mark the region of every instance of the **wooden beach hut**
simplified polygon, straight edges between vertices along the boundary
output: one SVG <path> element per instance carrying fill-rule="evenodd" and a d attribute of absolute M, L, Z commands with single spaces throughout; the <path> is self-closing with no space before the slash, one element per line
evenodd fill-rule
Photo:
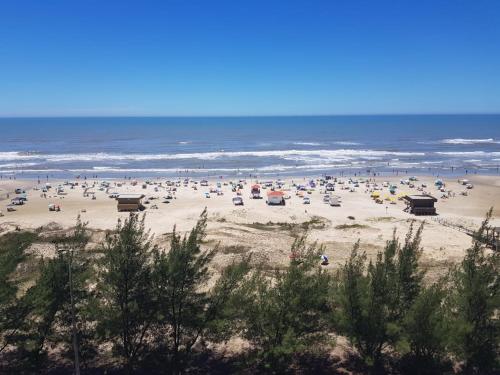
<path fill-rule="evenodd" d="M 143 209 L 142 200 L 145 196 L 142 194 L 121 194 L 116 198 L 117 202 L 117 208 L 119 212 L 124 211 L 138 211 Z"/>
<path fill-rule="evenodd" d="M 436 208 L 434 207 L 434 203 L 437 202 L 437 199 L 430 195 L 425 194 L 423 195 L 406 195 L 402 198 L 406 201 L 407 206 L 405 210 L 410 213 L 416 215 L 436 215 Z"/>

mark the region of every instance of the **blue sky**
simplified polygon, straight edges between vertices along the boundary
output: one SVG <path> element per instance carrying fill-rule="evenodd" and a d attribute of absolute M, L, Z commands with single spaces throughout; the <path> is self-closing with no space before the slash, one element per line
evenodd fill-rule
<path fill-rule="evenodd" d="M 263 115 L 421 113 L 500 113 L 500 1 L 470 0 L 407 0 L 282 1 L 238 0 L 116 1 L 90 0 L 68 1 L 36 0 L 8 1 L 0 2 L 0 116 L 157 115 Z"/>

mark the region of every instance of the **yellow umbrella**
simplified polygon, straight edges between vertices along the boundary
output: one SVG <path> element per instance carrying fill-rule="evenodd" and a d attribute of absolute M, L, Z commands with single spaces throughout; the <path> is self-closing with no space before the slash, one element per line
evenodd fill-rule
<path fill-rule="evenodd" d="M 402 200 L 403 197 L 407 195 L 407 194 L 406 192 L 402 192 L 403 193 L 399 193 L 397 196 L 398 200 Z"/>
<path fill-rule="evenodd" d="M 373 198 L 377 198 L 380 197 L 380 193 L 379 191 L 375 191 L 371 193 L 371 197 Z"/>

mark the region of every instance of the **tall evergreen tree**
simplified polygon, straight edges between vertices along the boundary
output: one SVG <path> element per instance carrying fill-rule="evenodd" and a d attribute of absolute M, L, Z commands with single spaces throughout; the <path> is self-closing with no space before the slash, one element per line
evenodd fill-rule
<path fill-rule="evenodd" d="M 22 322 L 29 311 L 26 306 L 21 305 L 17 297 L 18 287 L 11 277 L 17 266 L 24 260 L 25 256 L 24 251 L 37 237 L 36 233 L 25 232 L 19 233 L 15 232 L 6 234 L 0 238 L 0 353 L 11 343 L 13 338 L 21 327 Z"/>
<path fill-rule="evenodd" d="M 403 318 L 403 322 L 404 336 L 399 344 L 399 349 L 403 353 L 407 350 L 410 356 L 407 367 L 404 372 L 415 374 L 433 374 L 438 373 L 441 367 L 443 358 L 445 356 L 448 342 L 448 335 L 450 334 L 449 325 L 444 309 L 443 303 L 445 292 L 440 284 L 435 284 L 426 288 L 422 288 L 421 291 Z M 409 348 L 400 347 L 405 345 Z"/>
<path fill-rule="evenodd" d="M 403 246 L 400 245 L 394 235 L 393 243 L 397 243 L 397 295 L 397 314 L 400 319 L 408 311 L 421 291 L 424 272 L 420 269 L 418 264 L 422 251 L 420 246 L 422 233 L 424 226 L 423 222 L 414 233 L 414 226 L 415 222 L 412 222 L 406 236 Z"/>
<path fill-rule="evenodd" d="M 208 266 L 218 248 L 202 250 L 201 245 L 205 235 L 208 213 L 204 210 L 195 226 L 188 235 L 181 237 L 174 229 L 169 252 L 156 252 L 155 261 L 155 290 L 158 300 L 158 323 L 166 334 L 161 340 L 170 355 L 171 373 L 179 373 L 186 366 L 193 347 L 198 341 L 210 334 L 212 339 L 217 340 L 222 328 L 227 328 L 227 322 L 223 320 L 227 302 L 248 269 L 247 262 L 234 263 L 225 269 L 213 288 L 209 289 L 206 285 L 211 275 Z"/>
<path fill-rule="evenodd" d="M 461 263 L 453 272 L 448 302 L 452 326 L 454 350 L 458 357 L 464 360 L 466 372 L 486 374 L 500 371 L 499 365 L 500 333 L 500 254 L 496 252 L 486 252 L 485 246 L 482 241 L 491 217 L 492 210 L 490 210 L 481 226 L 474 236 L 472 245 L 467 251 L 464 259 Z"/>
<path fill-rule="evenodd" d="M 80 371 L 80 363 L 82 359 L 87 359 L 88 355 L 93 352 L 90 343 L 90 339 L 92 335 L 89 328 L 92 317 L 88 316 L 88 308 L 90 301 L 90 295 L 87 283 L 91 273 L 90 260 L 85 251 L 87 245 L 90 237 L 87 230 L 87 223 L 82 222 L 79 214 L 74 228 L 68 235 L 55 239 L 56 250 L 63 258 L 67 265 L 69 300 L 64 304 L 61 312 L 57 317 L 57 323 L 60 333 L 60 340 L 63 342 L 71 342 L 71 350 L 69 350 L 74 361 L 75 373 L 78 375 Z"/>
<path fill-rule="evenodd" d="M 111 340 L 119 354 L 124 358 L 127 372 L 132 372 L 138 358 L 143 352 L 150 329 L 154 321 L 154 315 L 156 310 L 152 280 L 152 264 L 151 257 L 156 248 L 153 244 L 151 235 L 145 230 L 144 217 L 140 219 L 136 214 L 131 214 L 123 223 L 119 222 L 114 233 L 108 235 L 102 249 L 104 254 L 101 263 L 101 271 L 97 288 L 99 303 L 98 329 L 103 338 Z"/>
<path fill-rule="evenodd" d="M 366 255 L 359 252 L 359 241 L 354 247 L 349 259 L 341 270 L 337 277 L 337 297 L 335 313 L 340 330 L 345 333 L 369 365 L 377 367 L 381 365 L 382 353 L 386 347 L 395 345 L 401 337 L 403 328 L 403 318 L 419 294 L 421 288 L 422 274 L 418 269 L 418 260 L 421 252 L 420 245 L 422 226 L 413 234 L 413 223 L 407 234 L 405 242 L 402 247 L 394 232 L 393 238 L 387 242 L 384 250 L 378 253 L 375 262 L 370 262 L 366 266 Z"/>
<path fill-rule="evenodd" d="M 56 258 L 41 261 L 40 276 L 33 287 L 29 289 L 19 302 L 18 309 L 28 312 L 26 313 L 22 329 L 19 333 L 17 339 L 22 349 L 26 351 L 27 366 L 40 367 L 46 356 L 48 346 L 60 345 L 72 353 L 75 363 L 75 371 L 78 372 L 80 354 L 78 340 L 81 335 L 81 315 L 78 310 L 86 301 L 87 293 L 85 289 L 87 276 L 87 265 L 83 258 L 82 252 L 88 241 L 86 226 L 78 217 L 76 226 L 69 235 L 53 239 L 56 249 Z"/>
<path fill-rule="evenodd" d="M 340 331 L 347 336 L 355 347 L 363 354 L 369 351 L 368 346 L 365 342 L 365 326 L 366 322 L 365 317 L 365 306 L 367 302 L 369 285 L 369 281 L 366 272 L 366 254 L 360 251 L 360 244 L 358 240 L 354 246 L 348 259 L 338 274 L 336 279 L 337 283 L 334 305 L 334 309 L 335 321 L 338 323 Z"/>
<path fill-rule="evenodd" d="M 66 261 L 62 254 L 58 254 L 55 258 L 43 261 L 41 265 L 41 274 L 35 285 L 29 289 L 23 299 L 23 303 L 32 306 L 30 318 L 25 320 L 26 327 L 23 334 L 19 336 L 24 350 L 26 350 L 28 363 L 25 364 L 34 368 L 41 368 L 46 357 L 47 351 L 47 343 L 57 341 L 55 338 L 56 334 L 55 329 L 56 316 L 63 308 L 64 304 L 68 303 L 69 299 L 68 276 L 68 269 Z"/>
<path fill-rule="evenodd" d="M 292 246 L 292 258 L 288 267 L 284 269 L 277 269 L 270 275 L 263 267 L 256 270 L 243 287 L 243 299 L 240 303 L 243 322 L 243 336 L 251 342 L 257 350 L 258 357 L 264 366 L 277 370 L 284 370 L 284 365 L 288 367 L 293 356 L 313 350 L 327 339 L 330 275 L 319 266 L 321 250 L 315 244 L 307 245 L 305 236 L 298 238 Z"/>

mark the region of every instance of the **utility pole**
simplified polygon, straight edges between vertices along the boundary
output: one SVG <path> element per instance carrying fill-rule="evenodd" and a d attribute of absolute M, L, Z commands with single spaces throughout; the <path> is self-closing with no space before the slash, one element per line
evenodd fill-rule
<path fill-rule="evenodd" d="M 75 306 L 73 292 L 72 264 L 73 260 L 73 249 L 70 243 L 69 245 L 64 244 L 58 248 L 58 251 L 62 253 L 66 253 L 68 257 L 68 265 L 69 287 L 70 297 L 72 328 L 72 343 L 74 354 L 75 375 L 80 375 L 79 345 L 78 341 L 77 332 L 76 319 Z"/>

